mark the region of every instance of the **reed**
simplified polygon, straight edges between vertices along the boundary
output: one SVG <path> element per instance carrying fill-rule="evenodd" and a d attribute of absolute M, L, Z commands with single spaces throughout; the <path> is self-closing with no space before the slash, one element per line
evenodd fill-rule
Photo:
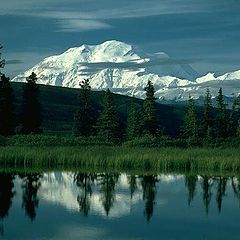
<path fill-rule="evenodd" d="M 141 148 L 137 147 L 111 146 L 101 146 L 59 147 L 29 147 L 12 146 L 8 147 L 0 147 L 0 167 L 9 167 L 16 168 L 20 167 L 29 168 L 48 168 L 75 169 L 83 168 L 106 169 L 110 169 L 120 171 L 132 170 L 151 171 L 201 171 L 205 170 L 210 171 L 232 171 L 236 172 L 240 171 L 240 158 L 239 149 L 235 148 L 229 148 L 225 149 L 217 148 L 213 149 L 203 148 L 191 148 L 187 149 L 173 148 Z"/>

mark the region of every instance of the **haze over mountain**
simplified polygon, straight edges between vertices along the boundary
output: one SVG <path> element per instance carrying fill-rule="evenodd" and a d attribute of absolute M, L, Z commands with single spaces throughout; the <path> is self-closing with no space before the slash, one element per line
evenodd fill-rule
<path fill-rule="evenodd" d="M 205 94 L 207 88 L 209 88 L 213 96 L 215 97 L 220 87 L 222 87 L 226 96 L 232 97 L 240 94 L 240 71 L 232 72 L 217 77 L 214 73 L 210 73 L 204 76 L 200 76 L 187 62 L 181 59 L 176 60 L 172 58 L 165 53 L 161 52 L 154 54 L 145 53 L 128 44 L 115 40 L 111 40 L 98 45 L 83 45 L 79 47 L 71 48 L 62 54 L 45 58 L 44 60 L 27 71 L 15 77 L 12 81 L 22 82 L 26 81 L 26 77 L 35 72 L 39 78 L 38 82 L 42 84 L 67 87 L 75 88 L 79 88 L 79 82 L 85 78 L 90 79 L 90 84 L 94 90 L 102 90 L 109 88 L 116 93 L 143 98 L 144 96 L 144 89 L 149 79 L 153 82 L 156 92 L 156 96 L 161 100 L 188 100 L 189 94 L 196 99 Z"/>

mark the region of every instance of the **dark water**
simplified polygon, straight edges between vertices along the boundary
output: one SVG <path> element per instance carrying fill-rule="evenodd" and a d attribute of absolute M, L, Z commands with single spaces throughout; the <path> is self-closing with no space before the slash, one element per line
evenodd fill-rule
<path fill-rule="evenodd" d="M 236 177 L 205 176 L 195 175 L 136 175 L 101 173 L 92 174 L 88 173 L 58 172 L 39 174 L 20 174 L 0 173 L 0 238 L 5 239 L 115 239 L 209 239 L 240 239 L 240 178 Z"/>

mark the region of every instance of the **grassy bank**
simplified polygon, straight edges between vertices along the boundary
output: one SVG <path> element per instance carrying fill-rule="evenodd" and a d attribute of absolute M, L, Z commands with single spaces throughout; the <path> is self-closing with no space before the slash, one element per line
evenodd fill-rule
<path fill-rule="evenodd" d="M 89 168 L 98 170 L 107 170 L 126 171 L 130 170 L 153 171 L 189 171 L 193 172 L 200 171 L 216 171 L 221 172 L 228 171 L 232 171 L 236 172 L 240 171 L 240 154 L 239 149 L 221 149 L 217 148 L 213 149 L 201 148 L 184 149 L 174 148 L 150 148 L 128 147 L 95 146 L 91 147 L 33 147 L 24 147 L 13 146 L 9 147 L 0 147 L 0 167 L 10 167 L 16 169 L 20 167 L 28 168 L 65 169 L 70 169 Z"/>

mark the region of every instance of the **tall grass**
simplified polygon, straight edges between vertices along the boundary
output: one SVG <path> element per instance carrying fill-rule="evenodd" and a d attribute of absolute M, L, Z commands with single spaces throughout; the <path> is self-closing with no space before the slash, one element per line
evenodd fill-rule
<path fill-rule="evenodd" d="M 240 156 L 239 149 L 220 149 L 216 148 L 214 149 L 194 148 L 190 149 L 168 148 L 146 148 L 117 146 L 111 147 L 112 146 L 58 147 L 26 147 L 13 146 L 9 147 L 0 147 L 0 166 L 16 168 L 21 167 L 42 168 L 40 167 L 49 168 L 74 169 L 78 168 L 113 169 L 120 171 L 133 170 L 152 171 L 201 171 L 205 170 L 210 171 L 232 171 L 236 172 L 240 171 Z"/>

